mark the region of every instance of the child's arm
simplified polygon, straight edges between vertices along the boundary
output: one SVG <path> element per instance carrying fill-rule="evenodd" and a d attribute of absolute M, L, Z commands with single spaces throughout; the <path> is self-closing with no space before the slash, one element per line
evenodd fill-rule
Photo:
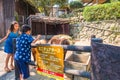
<path fill-rule="evenodd" d="M 33 41 L 32 43 L 34 43 L 38 40 L 40 39 L 41 35 L 38 35 Z"/>
<path fill-rule="evenodd" d="M 36 56 L 35 58 L 36 54 L 36 48 L 32 48 L 32 53 L 34 61 L 35 63 L 36 61 Z M 39 35 L 33 40 L 32 45 L 38 40 L 40 39 L 41 35 Z"/>
<path fill-rule="evenodd" d="M 18 34 L 22 34 L 21 31 L 18 31 Z"/>
<path fill-rule="evenodd" d="M 0 42 L 1 43 L 6 40 L 9 34 L 10 34 L 10 30 L 8 30 L 6 36 L 1 39 Z"/>

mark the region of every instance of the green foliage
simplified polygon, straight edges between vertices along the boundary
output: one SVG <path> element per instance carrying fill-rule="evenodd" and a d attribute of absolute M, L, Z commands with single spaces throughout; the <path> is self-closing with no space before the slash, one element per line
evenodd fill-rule
<path fill-rule="evenodd" d="M 97 19 L 97 21 L 101 20 L 105 20 L 118 19 L 120 18 L 120 2 L 116 2 L 112 3 L 100 4 L 99 5 L 86 7 L 85 8 L 83 12 L 84 19 L 88 21 L 96 21 Z"/>
<path fill-rule="evenodd" d="M 18 15 L 19 14 L 15 11 L 14 15 L 15 13 L 15 20 L 18 21 L 19 20 Z"/>
<path fill-rule="evenodd" d="M 71 9 L 82 8 L 83 6 L 83 4 L 79 1 L 74 1 L 70 2 L 70 7 Z"/>
<path fill-rule="evenodd" d="M 115 2 L 120 1 L 120 0 L 110 0 L 110 2 Z"/>
<path fill-rule="evenodd" d="M 45 15 L 49 15 L 49 13 L 51 9 L 52 6 L 56 4 L 57 4 L 61 7 L 62 6 L 66 6 L 68 1 L 69 0 L 26 0 L 32 3 L 30 4 L 32 4 L 41 11 L 45 13 Z"/>

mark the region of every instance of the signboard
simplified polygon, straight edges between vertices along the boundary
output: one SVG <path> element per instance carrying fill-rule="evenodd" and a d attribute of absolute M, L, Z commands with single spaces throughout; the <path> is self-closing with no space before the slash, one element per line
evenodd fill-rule
<path fill-rule="evenodd" d="M 36 51 L 36 59 L 38 67 L 37 70 L 40 75 L 49 76 L 47 77 L 54 78 L 56 80 L 64 80 L 64 51 L 62 47 L 58 46 L 37 46 Z"/>

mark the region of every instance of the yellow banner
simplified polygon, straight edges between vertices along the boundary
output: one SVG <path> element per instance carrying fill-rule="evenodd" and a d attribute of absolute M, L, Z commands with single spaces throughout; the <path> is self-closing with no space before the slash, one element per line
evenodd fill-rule
<path fill-rule="evenodd" d="M 53 78 L 57 80 L 64 80 L 64 51 L 62 47 L 58 46 L 37 46 L 36 50 L 35 48 L 36 51 L 35 58 L 37 62 L 38 68 L 37 70 L 40 75 L 49 76 L 47 77 Z"/>

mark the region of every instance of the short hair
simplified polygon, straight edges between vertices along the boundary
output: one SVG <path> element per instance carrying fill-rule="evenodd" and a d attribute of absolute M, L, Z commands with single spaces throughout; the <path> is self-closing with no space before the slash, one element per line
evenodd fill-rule
<path fill-rule="evenodd" d="M 27 33 L 26 32 L 31 30 L 31 29 L 29 25 L 23 25 L 22 28 L 21 32 L 23 33 Z"/>

